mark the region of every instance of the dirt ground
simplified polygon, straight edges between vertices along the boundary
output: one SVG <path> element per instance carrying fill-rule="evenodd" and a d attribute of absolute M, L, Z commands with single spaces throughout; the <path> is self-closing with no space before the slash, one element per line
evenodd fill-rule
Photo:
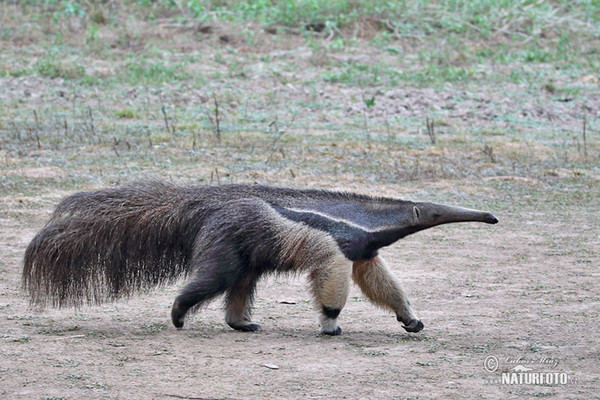
<path fill-rule="evenodd" d="M 28 309 L 26 295 L 19 289 L 22 252 L 51 209 L 29 210 L 41 223 L 23 225 L 16 217 L 0 218 L 0 252 L 2 256 L 0 312 L 1 351 L 0 392 L 4 398 L 192 399 L 399 398 L 488 398 L 547 397 L 577 399 L 598 398 L 599 377 L 598 316 L 598 215 L 585 213 L 580 205 L 558 209 L 549 206 L 551 193 L 529 205 L 523 200 L 493 210 L 501 221 L 498 225 L 458 224 L 429 230 L 402 240 L 382 253 L 403 282 L 426 329 L 416 334 L 405 333 L 392 315 L 371 305 L 354 286 L 339 321 L 344 333 L 336 338 L 318 335 L 317 317 L 303 279 L 270 278 L 262 283 L 257 294 L 255 320 L 264 327 L 261 333 L 239 333 L 224 324 L 220 300 L 193 317 L 183 330 L 176 330 L 169 322 L 170 305 L 179 287 L 168 287 L 113 304 L 76 310 L 48 310 L 38 313 Z M 518 364 L 535 372 L 555 372 L 567 382 L 556 385 L 502 383 L 502 373 L 511 373 Z M 447 182 L 428 189 L 443 192 L 469 193 L 469 185 Z M 367 188 L 385 195 L 399 195 L 402 186 L 379 186 Z M 495 203 L 502 196 L 487 188 L 486 196 Z M 413 197 L 425 194 L 407 186 L 405 191 Z"/>
<path fill-rule="evenodd" d="M 411 72 L 460 70 L 461 61 L 452 46 L 437 64 L 420 60 L 429 53 L 438 55 L 439 42 L 401 39 L 377 47 L 358 37 L 337 51 L 328 37 L 274 34 L 243 28 L 208 33 L 142 20 L 96 27 L 97 40 L 84 39 L 94 26 L 58 30 L 42 18 L 22 16 L 17 2 L 5 2 L 2 21 L 6 26 L 0 40 L 0 399 L 420 399 L 511 398 L 600 399 L 600 276 L 599 153 L 600 86 L 597 71 L 586 64 L 597 65 L 598 41 L 585 41 L 585 53 L 563 63 L 480 60 L 465 80 L 406 78 Z M 220 299 L 212 303 L 177 330 L 170 323 L 170 306 L 183 283 L 93 308 L 33 311 L 20 285 L 23 251 L 61 198 L 73 192 L 149 178 L 165 178 L 178 183 L 257 183 L 346 190 L 484 209 L 499 217 L 499 225 L 457 224 L 439 227 L 410 236 L 383 250 L 382 255 L 405 286 L 413 307 L 426 328 L 417 334 L 406 333 L 393 315 L 370 304 L 354 286 L 339 319 L 343 334 L 332 338 L 318 334 L 318 319 L 304 277 L 272 277 L 260 283 L 253 317 L 264 329 L 259 333 L 239 333 L 226 326 Z M 218 97 L 224 138 L 217 142 L 211 121 Z M 467 43 L 463 51 L 473 52 L 485 43 Z M 426 136 L 429 120 L 435 121 L 435 135 Z"/>

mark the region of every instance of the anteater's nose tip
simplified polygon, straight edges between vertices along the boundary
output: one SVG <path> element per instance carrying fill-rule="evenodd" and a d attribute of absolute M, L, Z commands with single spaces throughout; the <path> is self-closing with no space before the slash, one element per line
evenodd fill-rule
<path fill-rule="evenodd" d="M 499 220 L 491 213 L 486 216 L 485 222 L 491 224 L 495 224 L 499 222 Z"/>

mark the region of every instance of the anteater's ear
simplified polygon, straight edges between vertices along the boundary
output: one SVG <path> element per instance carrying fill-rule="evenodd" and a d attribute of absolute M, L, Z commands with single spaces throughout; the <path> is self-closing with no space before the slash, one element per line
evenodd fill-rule
<path fill-rule="evenodd" d="M 414 206 L 413 209 L 413 216 L 415 220 L 419 220 L 421 211 L 420 210 L 417 206 Z"/>

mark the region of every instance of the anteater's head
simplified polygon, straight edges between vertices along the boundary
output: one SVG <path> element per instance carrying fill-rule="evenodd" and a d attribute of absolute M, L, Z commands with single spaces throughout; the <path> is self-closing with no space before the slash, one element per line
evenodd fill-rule
<path fill-rule="evenodd" d="M 499 221 L 492 213 L 477 210 L 460 207 L 441 205 L 423 202 L 421 203 L 415 203 L 412 208 L 412 220 L 413 226 L 424 229 L 443 224 L 459 222 L 482 222 L 490 224 L 495 224 Z"/>

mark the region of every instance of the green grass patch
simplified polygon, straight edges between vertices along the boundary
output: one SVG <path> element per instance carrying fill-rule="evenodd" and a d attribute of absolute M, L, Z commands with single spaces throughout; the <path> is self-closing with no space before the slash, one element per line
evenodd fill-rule
<path fill-rule="evenodd" d="M 181 81 L 190 78 L 190 75 L 184 70 L 184 65 L 178 64 L 172 65 L 155 61 L 147 61 L 139 59 L 135 59 L 126 64 L 124 73 L 125 77 L 129 84 L 133 85 L 146 84 L 154 85 L 169 82 Z"/>
<path fill-rule="evenodd" d="M 82 66 L 75 63 L 73 64 L 59 61 L 53 58 L 44 58 L 37 61 L 34 66 L 34 71 L 42 77 L 53 78 L 76 79 L 82 78 L 85 74 L 85 68 Z"/>

